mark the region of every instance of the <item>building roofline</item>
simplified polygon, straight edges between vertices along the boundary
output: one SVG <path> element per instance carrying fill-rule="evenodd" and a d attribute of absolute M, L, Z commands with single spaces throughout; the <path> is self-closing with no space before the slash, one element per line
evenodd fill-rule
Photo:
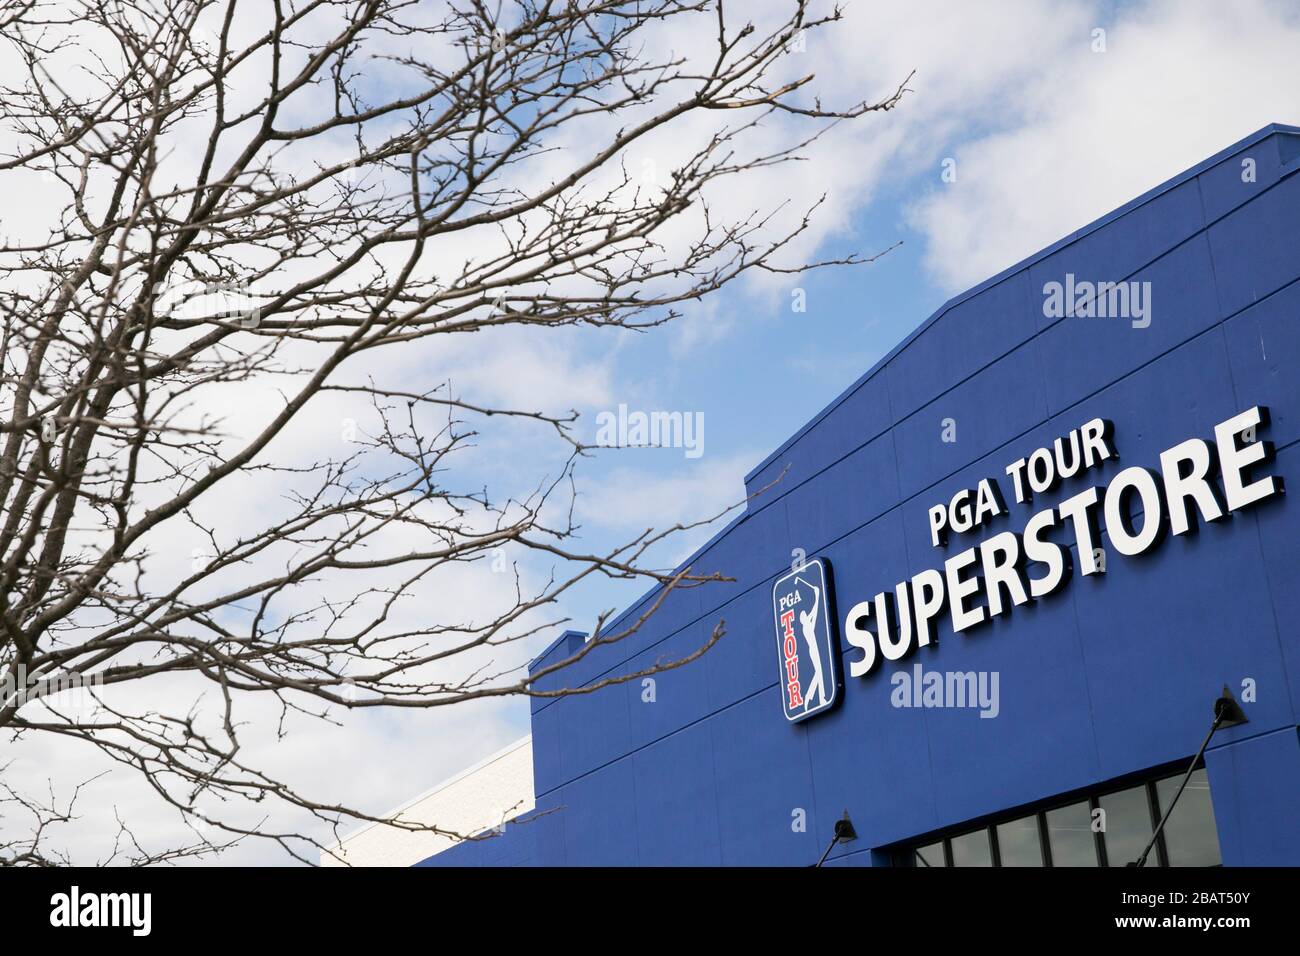
<path fill-rule="evenodd" d="M 1300 134 L 1300 127 L 1272 123 L 1230 145 L 1055 242 L 948 300 L 827 405 L 745 475 L 746 484 L 765 468 L 769 466 L 859 388 L 881 371 L 900 352 L 951 309 L 1106 226 L 1123 216 L 1197 177 L 1230 156 L 1273 135 L 1282 134 Z"/>
<path fill-rule="evenodd" d="M 395 808 L 381 815 L 391 818 L 395 817 L 420 802 L 459 782 L 523 746 L 531 744 L 532 734 L 530 733 L 516 740 L 467 768 L 462 770 Z M 330 852 L 338 849 L 346 842 L 355 838 L 373 828 L 384 824 L 378 821 L 371 821 L 346 834 L 333 843 L 327 845 L 324 852 Z"/>

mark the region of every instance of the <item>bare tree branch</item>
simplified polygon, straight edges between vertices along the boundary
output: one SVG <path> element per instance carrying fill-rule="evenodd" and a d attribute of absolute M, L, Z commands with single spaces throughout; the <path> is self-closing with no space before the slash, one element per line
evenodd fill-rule
<path fill-rule="evenodd" d="M 756 171 L 793 162 L 832 125 L 895 108 L 907 85 L 839 109 L 822 105 L 785 55 L 794 36 L 840 19 L 791 0 L 774 25 L 735 22 L 722 0 L 517 0 L 504 4 L 399 0 L 26 0 L 1 11 L 0 170 L 20 190 L 37 176 L 61 198 L 42 220 L 0 238 L 0 305 L 5 311 L 0 419 L 0 727 L 12 742 L 39 735 L 82 743 L 137 774 L 195 830 L 194 843 L 157 849 L 147 833 L 122 823 L 110 862 L 163 863 L 216 851 L 250 835 L 274 841 L 299 860 L 324 845 L 313 833 L 279 827 L 276 806 L 304 812 L 334 828 L 359 819 L 445 832 L 311 799 L 245 758 L 239 702 L 270 696 L 282 714 L 327 718 L 339 708 L 431 708 L 498 696 L 585 693 L 693 661 L 724 634 L 721 622 L 696 652 L 582 687 L 539 689 L 538 681 L 635 632 L 673 591 L 723 579 L 721 574 L 656 568 L 650 558 L 666 539 L 718 518 L 648 530 L 605 550 L 583 545 L 574 516 L 574 468 L 591 450 L 576 430 L 577 415 L 488 405 L 443 383 L 420 389 L 375 377 L 376 357 L 403 343 L 504 327 L 649 329 L 744 275 L 870 261 L 858 256 L 794 265 L 782 260 L 816 212 L 777 207 L 719 219 L 709 201 Z M 600 614 L 583 649 L 531 676 L 506 650 L 529 647 L 566 620 L 558 608 L 577 586 L 600 575 L 660 588 L 648 611 L 611 632 Z M 463 466 L 488 427 L 505 423 L 539 428 L 564 450 L 524 493 L 491 494 Z M 0 783 L 0 862 L 39 865 L 64 861 L 48 834 L 73 820 L 76 795 L 27 797 Z M 501 559 L 501 607 L 412 618 L 403 609 L 417 590 L 469 566 Z M 348 402 L 362 421 L 339 454 L 304 462 L 282 451 L 295 423 L 324 401 Z M 649 182 L 627 171 L 629 152 L 704 115 L 722 121 Z M 236 502 L 248 487 L 276 488 L 273 502 L 233 530 L 211 516 L 213 501 Z M 279 393 L 252 430 L 226 427 L 221 411 L 255 386 Z M 202 710 L 174 711 L 150 690 L 188 678 L 215 693 Z M 792 117 L 812 124 L 777 150 L 752 149 L 756 129 Z M 252 825 L 200 809 L 244 801 L 268 808 Z M 717 35 L 708 56 L 674 53 L 671 38 Z M 72 679 L 91 696 L 88 711 L 67 709 L 58 692 Z M 196 540 L 203 552 L 176 560 L 176 542 Z"/>

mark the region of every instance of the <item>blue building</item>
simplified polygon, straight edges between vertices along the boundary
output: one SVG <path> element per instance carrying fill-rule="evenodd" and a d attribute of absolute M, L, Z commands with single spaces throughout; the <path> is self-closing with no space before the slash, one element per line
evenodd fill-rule
<path fill-rule="evenodd" d="M 737 581 L 673 591 L 641 630 L 538 682 L 541 689 L 585 685 L 692 653 L 723 619 L 727 634 L 695 663 L 579 696 L 532 699 L 535 811 L 491 839 L 462 843 L 421 865 L 808 865 L 818 862 L 846 813 L 857 837 L 832 846 L 826 865 L 1124 865 L 1142 852 L 1206 737 L 1225 686 L 1247 721 L 1218 728 L 1149 856 L 1148 865 L 1300 865 L 1300 504 L 1283 494 L 1282 481 L 1300 476 L 1300 129 L 1271 125 L 948 303 L 745 478 L 751 495 L 785 475 L 686 563 L 697 573 L 719 571 Z M 585 635 L 566 633 L 532 664 L 534 674 L 583 648 Z M 651 593 L 608 628 L 615 634 L 659 597 Z"/>

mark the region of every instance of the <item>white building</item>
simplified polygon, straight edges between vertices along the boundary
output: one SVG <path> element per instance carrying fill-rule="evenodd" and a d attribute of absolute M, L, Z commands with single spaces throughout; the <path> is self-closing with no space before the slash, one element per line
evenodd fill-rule
<path fill-rule="evenodd" d="M 533 782 L 532 735 L 523 737 L 482 761 L 447 780 L 386 815 L 397 819 L 436 825 L 468 836 L 499 826 L 508 820 L 534 809 L 535 801 Z M 347 836 L 321 854 L 322 866 L 410 866 L 452 846 L 457 841 L 434 833 L 411 831 L 389 825 L 370 823 Z"/>

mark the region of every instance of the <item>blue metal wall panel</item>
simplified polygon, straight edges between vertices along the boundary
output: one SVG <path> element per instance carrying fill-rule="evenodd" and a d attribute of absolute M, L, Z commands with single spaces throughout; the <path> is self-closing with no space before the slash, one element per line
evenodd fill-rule
<path fill-rule="evenodd" d="M 714 751 L 708 722 L 700 722 L 638 750 L 632 756 L 635 778 L 635 830 L 639 865 L 721 865 L 718 801 L 714 778 Z M 617 817 L 627 814 L 629 808 L 625 805 L 606 809 Z"/>
<path fill-rule="evenodd" d="M 1258 520 L 1258 532 L 1263 563 L 1266 572 L 1270 604 L 1279 637 L 1281 651 L 1285 664 L 1285 670 L 1246 675 L 1260 682 L 1269 681 L 1268 694 L 1281 697 L 1285 688 L 1289 689 L 1289 697 L 1293 715 L 1300 715 L 1300 499 L 1300 444 L 1293 444 L 1277 454 L 1277 469 L 1281 474 L 1293 476 L 1292 492 L 1276 504 L 1275 512 Z"/>
<path fill-rule="evenodd" d="M 1261 403 L 1269 407 L 1271 414 L 1270 438 L 1279 448 L 1300 439 L 1300 346 L 1300 281 L 1292 283 L 1223 323 L 1236 402 L 1242 408 Z"/>
<path fill-rule="evenodd" d="M 725 865 L 805 865 L 825 848 L 821 835 L 829 824 L 817 814 L 807 734 L 769 718 L 782 707 L 778 690 L 773 686 L 720 711 L 708 722 L 714 759 L 715 792 L 726 797 L 719 800 L 718 825 L 721 861 Z"/>
<path fill-rule="evenodd" d="M 1238 207 L 1257 198 L 1287 172 L 1285 166 L 1296 158 L 1296 149 L 1300 147 L 1300 134 L 1279 133 L 1258 140 L 1244 148 L 1231 150 L 1229 154 L 1200 173 L 1197 178 L 1200 189 L 1206 224 L 1212 224 Z"/>
<path fill-rule="evenodd" d="M 1040 357 L 1044 368 L 1050 409 L 1054 415 L 1219 322 L 1213 267 L 1208 244 L 1203 233 L 1172 250 L 1130 277 L 1132 281 L 1151 283 L 1150 325 L 1134 326 L 1131 320 L 1063 318 L 1043 332 L 1040 342 Z M 1082 266 L 1082 275 L 1104 277 L 1109 274 Z"/>
<path fill-rule="evenodd" d="M 560 737 L 560 765 L 563 778 L 566 782 L 616 760 L 630 751 L 631 736 L 626 697 L 621 687 L 614 686 L 589 693 L 580 693 L 562 698 L 551 705 L 558 712 L 554 726 Z"/>
<path fill-rule="evenodd" d="M 707 679 L 708 669 L 698 660 L 689 664 L 661 671 L 653 675 L 630 681 L 621 688 L 626 699 L 632 748 L 641 748 L 709 715 L 712 711 Z M 628 672 L 636 672 L 670 664 L 688 657 L 707 642 L 712 626 L 712 618 L 675 634 L 631 661 Z"/>
<path fill-rule="evenodd" d="M 856 384 L 842 400 L 825 413 L 825 417 L 818 427 L 807 430 L 775 455 L 769 463 L 761 466 L 746 480 L 747 493 L 753 495 L 785 473 L 780 484 L 767 493 L 774 496 L 783 494 L 862 444 L 886 431 L 894 422 L 885 374 L 878 374 Z"/>
<path fill-rule="evenodd" d="M 1127 279 L 1204 229 L 1204 221 L 1197 184 L 1193 179 L 1161 192 L 1149 201 L 1132 209 L 1111 214 L 1103 227 L 1083 234 L 1075 241 L 1029 266 L 1030 285 L 1037 300 L 1045 283 L 1062 280 L 1066 273 L 1074 273 L 1078 279 L 1116 281 Z M 1036 313 L 1040 330 L 1060 320 L 1046 317 L 1040 308 Z"/>
<path fill-rule="evenodd" d="M 887 733 L 879 714 L 889 709 L 890 684 L 887 679 L 859 680 L 850 677 L 842 705 L 831 713 L 810 722 L 800 731 L 808 736 L 817 800 L 817 821 L 824 848 L 835 820 L 847 810 L 864 843 L 887 842 L 899 836 L 930 830 L 939 824 L 925 710 L 891 710 Z"/>
<path fill-rule="evenodd" d="M 707 676 L 709 712 L 721 711 L 729 705 L 749 697 L 775 684 L 774 663 L 776 659 L 775 629 L 768 620 L 771 615 L 771 585 L 777 576 L 773 575 L 705 619 L 707 628 L 697 632 L 701 641 L 717 621 L 725 622 L 726 634 L 704 656 L 698 663 Z"/>
<path fill-rule="evenodd" d="M 897 472 L 893 442 L 888 434 L 861 448 L 792 491 L 785 499 L 792 548 L 802 548 L 808 556 L 844 535 L 848 530 L 859 526 L 893 508 L 898 502 Z M 788 565 L 792 559 L 787 550 L 784 563 Z"/>
<path fill-rule="evenodd" d="M 566 863 L 573 865 L 630 866 L 639 864 L 636 816 L 636 787 L 632 761 L 618 760 L 565 785 L 556 802 L 558 809 L 554 815 L 562 819 Z"/>
<path fill-rule="evenodd" d="M 1251 737 L 1224 747 L 1213 748 L 1207 754 L 1206 761 L 1216 822 L 1224 864 L 1230 866 L 1292 866 L 1296 864 L 1297 795 L 1300 791 L 1300 743 L 1295 726 L 1268 734 Z"/>
<path fill-rule="evenodd" d="M 957 304 L 944 315 L 942 321 L 926 329 L 886 367 L 893 412 L 900 420 L 932 401 L 954 384 L 980 371 L 1010 350 L 1014 345 L 1031 337 L 1037 326 L 1035 310 L 1041 299 L 1031 292 L 1028 271 L 1022 271 L 1009 276 L 976 297 Z"/>
<path fill-rule="evenodd" d="M 1223 318 L 1261 300 L 1294 280 L 1300 273 L 1300 243 L 1295 240 L 1296 227 L 1300 220 L 1300 177 L 1291 175 L 1214 224 L 1208 231 Z"/>
<path fill-rule="evenodd" d="M 1043 372 L 1035 344 L 1031 339 L 974 377 L 963 382 L 894 427 L 893 432 L 900 469 L 899 482 L 902 495 L 909 498 L 1048 418 Z M 941 439 L 947 421 L 955 422 L 957 441 L 950 442 Z"/>

